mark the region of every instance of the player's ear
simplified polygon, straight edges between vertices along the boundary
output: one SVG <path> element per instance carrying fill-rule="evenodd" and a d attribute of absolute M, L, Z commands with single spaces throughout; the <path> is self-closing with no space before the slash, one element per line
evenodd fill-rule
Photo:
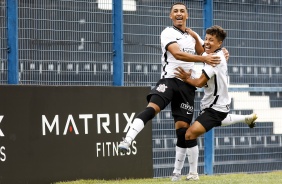
<path fill-rule="evenodd" d="M 221 46 L 223 42 L 224 41 L 219 41 L 219 45 Z"/>

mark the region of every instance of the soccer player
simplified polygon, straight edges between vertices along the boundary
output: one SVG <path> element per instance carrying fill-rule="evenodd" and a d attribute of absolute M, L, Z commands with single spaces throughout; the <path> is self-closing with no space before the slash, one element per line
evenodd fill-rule
<path fill-rule="evenodd" d="M 206 30 L 206 35 L 204 43 L 205 52 L 202 54 L 205 55 L 212 53 L 216 53 L 221 58 L 221 62 L 216 67 L 206 64 L 203 69 L 200 78 L 194 79 L 196 78 L 191 77 L 191 72 L 186 72 L 183 68 L 179 67 L 177 68 L 175 73 L 176 77 L 181 79 L 186 82 L 196 87 L 204 87 L 204 96 L 201 102 L 200 110 L 200 115 L 196 119 L 194 123 L 188 128 L 185 134 L 185 138 L 186 146 L 188 147 L 191 141 L 195 140 L 201 135 L 210 130 L 214 127 L 219 126 L 225 126 L 240 122 L 245 122 L 251 128 L 255 127 L 255 122 L 254 122 L 257 118 L 256 114 L 252 114 L 247 116 L 241 115 L 235 115 L 229 114 L 229 106 L 231 102 L 231 99 L 228 93 L 228 76 L 227 63 L 221 48 L 221 46 L 226 36 L 226 32 L 219 26 L 212 26 Z M 194 180 L 198 179 L 198 174 L 195 174 Z M 190 31 L 190 35 L 197 36 L 197 35 Z M 190 173 L 192 176 L 194 173 Z"/>

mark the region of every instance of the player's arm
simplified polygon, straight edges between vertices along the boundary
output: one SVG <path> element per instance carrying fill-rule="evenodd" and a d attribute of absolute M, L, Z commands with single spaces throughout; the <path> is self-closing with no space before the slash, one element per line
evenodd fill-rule
<path fill-rule="evenodd" d="M 184 68 L 179 67 L 175 69 L 177 70 L 176 71 L 175 73 L 176 77 L 181 79 L 185 82 L 190 84 L 196 87 L 201 87 L 199 88 L 203 87 L 206 84 L 209 79 L 203 72 L 201 76 L 199 77 L 201 78 L 193 79 L 191 77 L 191 72 L 186 72 L 182 69 Z"/>
<path fill-rule="evenodd" d="M 204 62 L 210 65 L 214 66 L 220 63 L 220 61 L 221 61 L 219 56 L 214 54 L 209 54 L 205 56 L 203 56 L 195 55 L 184 52 L 181 51 L 177 43 L 176 42 L 174 43 L 170 43 L 172 44 L 168 45 L 167 50 L 178 60 L 180 60 L 188 62 Z"/>
<path fill-rule="evenodd" d="M 202 55 L 203 51 L 204 53 L 204 48 L 202 42 L 203 44 L 203 42 L 197 33 L 192 30 L 193 29 L 187 28 L 184 30 L 189 34 L 195 39 L 196 43 L 195 48 L 196 52 L 198 55 Z"/>
<path fill-rule="evenodd" d="M 202 55 L 204 51 L 204 48 L 200 41 L 200 38 L 198 37 L 194 40 L 196 40 L 196 43 L 195 48 L 196 52 L 198 55 Z"/>

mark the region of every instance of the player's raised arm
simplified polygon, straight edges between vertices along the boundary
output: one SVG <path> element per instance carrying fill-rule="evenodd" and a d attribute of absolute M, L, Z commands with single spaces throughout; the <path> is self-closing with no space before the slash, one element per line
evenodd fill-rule
<path fill-rule="evenodd" d="M 167 49 L 177 60 L 180 60 L 188 62 L 203 62 L 208 64 L 214 66 L 220 63 L 220 61 L 221 61 L 219 56 L 212 54 L 210 54 L 206 56 L 201 56 L 195 55 L 181 51 L 177 43 L 173 43 L 169 45 Z"/>
<path fill-rule="evenodd" d="M 185 31 L 186 32 L 192 36 L 195 40 L 196 42 L 195 48 L 196 52 L 198 55 L 202 55 L 203 51 L 204 53 L 203 41 L 196 32 L 195 32 L 190 28 L 186 28 Z"/>

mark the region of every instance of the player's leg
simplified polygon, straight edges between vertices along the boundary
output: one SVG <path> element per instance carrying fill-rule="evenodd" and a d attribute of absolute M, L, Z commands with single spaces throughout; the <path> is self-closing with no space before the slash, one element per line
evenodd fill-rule
<path fill-rule="evenodd" d="M 176 181 L 181 180 L 181 171 L 183 167 L 185 161 L 187 150 L 187 148 L 185 142 L 185 135 L 187 128 L 179 128 L 176 130 L 177 140 L 177 141 L 175 149 L 176 153 L 175 156 L 175 161 L 174 166 L 173 175 L 171 179 L 171 181 Z"/>
<path fill-rule="evenodd" d="M 198 171 L 198 165 L 199 149 L 197 143 L 197 137 L 205 133 L 205 128 L 197 121 L 190 126 L 186 132 L 185 136 L 186 142 L 187 150 L 189 165 L 189 172 L 186 178 L 186 180 L 199 180 Z"/>
<path fill-rule="evenodd" d="M 167 79 L 160 79 L 157 84 L 151 91 L 149 95 L 147 95 L 147 100 L 149 103 L 145 110 L 141 112 L 136 116 L 131 125 L 131 126 L 124 139 L 118 146 L 120 152 L 124 153 L 128 151 L 131 144 L 131 143 L 139 133 L 144 127 L 147 122 L 155 117 L 156 113 L 157 114 L 167 106 L 170 102 L 172 98 L 173 94 L 173 88 L 169 86 L 171 86 L 171 80 Z"/>
<path fill-rule="evenodd" d="M 210 130 L 214 127 L 219 126 L 221 125 L 221 121 L 226 118 L 227 114 L 227 113 L 215 111 L 214 109 L 208 108 L 209 109 L 204 109 L 196 119 L 194 123 L 189 127 L 185 134 L 186 144 L 189 151 L 189 147 L 191 147 L 192 156 L 191 158 L 192 162 L 198 163 L 198 158 L 194 158 L 193 155 L 197 151 L 196 148 L 192 147 L 193 145 L 193 141 L 195 142 L 198 137 L 206 132 Z M 197 180 L 199 179 L 198 174 L 196 169 L 192 168 L 193 170 L 188 175 L 185 180 Z"/>
<path fill-rule="evenodd" d="M 135 117 L 124 139 L 120 143 L 118 146 L 120 152 L 124 153 L 128 151 L 131 144 L 131 143 L 142 130 L 145 126 L 148 121 L 154 118 L 156 114 L 160 112 L 160 110 L 164 108 L 165 106 L 165 104 L 163 100 L 160 96 L 156 95 L 152 95 L 151 99 L 147 107 Z"/>
<path fill-rule="evenodd" d="M 191 121 L 192 121 L 194 109 L 194 105 L 195 87 L 191 86 L 187 84 L 177 80 L 176 84 L 178 85 L 177 87 L 178 91 L 174 95 L 171 104 L 172 114 L 174 118 L 177 137 L 177 144 L 175 148 L 176 153 L 172 181 L 176 181 L 180 179 L 181 173 L 185 160 L 186 155 L 188 151 L 185 141 L 185 132 L 182 130 L 187 130 Z M 196 173 L 197 171 L 197 162 L 193 162 L 190 158 L 195 157 L 197 161 L 197 159 L 199 154 L 198 149 L 197 141 L 194 141 L 191 146 L 195 148 L 190 148 L 189 153 L 188 159 L 189 163 L 190 172 L 193 167 Z"/>
<path fill-rule="evenodd" d="M 229 114 L 227 116 L 222 122 L 221 126 L 227 126 L 238 123 L 243 122 L 245 123 L 251 128 L 255 127 L 256 123 L 255 121 L 257 118 L 257 114 L 253 113 L 252 114 L 246 115 Z"/>

